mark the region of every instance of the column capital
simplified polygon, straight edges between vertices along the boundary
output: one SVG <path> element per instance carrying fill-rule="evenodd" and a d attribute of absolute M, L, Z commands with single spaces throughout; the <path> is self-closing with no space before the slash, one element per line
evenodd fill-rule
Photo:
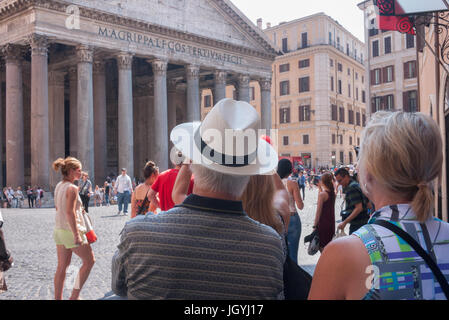
<path fill-rule="evenodd" d="M 133 54 L 125 52 L 122 52 L 117 55 L 117 64 L 119 69 L 122 70 L 131 70 L 132 66 L 133 58 Z"/>
<path fill-rule="evenodd" d="M 215 83 L 219 84 L 226 85 L 227 79 L 227 72 L 223 70 L 216 70 L 215 69 L 214 76 Z"/>
<path fill-rule="evenodd" d="M 93 49 L 91 46 L 83 45 L 78 45 L 76 48 L 76 53 L 78 60 L 78 62 L 93 63 Z"/>
<path fill-rule="evenodd" d="M 153 72 L 154 75 L 159 76 L 166 76 L 167 72 L 168 61 L 159 59 L 151 61 Z"/>
<path fill-rule="evenodd" d="M 93 73 L 96 74 L 104 74 L 105 70 L 105 64 L 103 60 L 94 60 L 93 63 Z"/>
<path fill-rule="evenodd" d="M 260 88 L 261 86 L 261 91 L 271 91 L 272 83 L 272 79 L 270 78 L 263 78 L 259 80 Z"/>
<path fill-rule="evenodd" d="M 200 69 L 198 65 L 197 65 L 190 64 L 185 66 L 187 78 L 189 80 L 198 80 L 199 78 L 199 73 Z"/>
<path fill-rule="evenodd" d="M 31 34 L 33 35 L 28 36 L 27 41 L 29 44 L 31 48 L 31 52 L 32 56 L 34 55 L 45 56 L 45 58 L 48 54 L 48 48 L 49 44 L 48 39 L 46 36 L 35 34 Z"/>
<path fill-rule="evenodd" d="M 177 83 L 178 85 L 178 80 L 176 79 L 169 79 L 168 82 L 168 92 L 174 93 L 175 91 L 176 93 Z"/>
<path fill-rule="evenodd" d="M 48 82 L 50 86 L 64 86 L 65 75 L 66 73 L 62 71 L 50 71 L 48 74 Z"/>
<path fill-rule="evenodd" d="M 238 78 L 238 83 L 240 87 L 249 87 L 250 81 L 251 80 L 249 75 L 245 74 L 240 74 Z"/>
<path fill-rule="evenodd" d="M 17 64 L 22 62 L 23 58 L 24 51 L 22 46 L 11 44 L 7 44 L 1 48 L 1 50 L 4 56 L 6 64 L 7 63 L 15 63 Z"/>

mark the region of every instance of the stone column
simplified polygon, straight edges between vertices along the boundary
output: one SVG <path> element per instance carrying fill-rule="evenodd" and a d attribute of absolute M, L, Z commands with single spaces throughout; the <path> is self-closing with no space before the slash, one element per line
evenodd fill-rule
<path fill-rule="evenodd" d="M 23 109 L 22 64 L 22 50 L 18 46 L 8 45 L 3 48 L 6 64 L 6 117 L 5 121 L 6 131 L 6 185 L 15 188 L 19 186 L 24 186 L 24 132 Z"/>
<path fill-rule="evenodd" d="M 95 144 L 94 163 L 95 173 L 96 179 L 95 184 L 101 186 L 104 182 L 107 175 L 106 171 L 107 161 L 107 123 L 106 100 L 106 87 L 105 64 L 101 61 L 95 61 L 93 65 L 93 89 L 94 111 L 94 146 Z"/>
<path fill-rule="evenodd" d="M 77 127 L 77 157 L 81 162 L 83 167 L 83 171 L 87 171 L 91 181 L 95 181 L 94 150 L 94 137 L 93 122 L 94 118 L 93 107 L 93 50 L 91 47 L 83 45 L 78 45 L 76 51 L 78 60 L 77 67 L 77 120 L 75 123 Z"/>
<path fill-rule="evenodd" d="M 249 103 L 250 101 L 250 89 L 249 82 L 250 84 L 250 79 L 249 75 L 241 75 L 239 76 L 238 85 L 238 90 L 239 94 L 238 96 L 239 101 L 244 101 Z"/>
<path fill-rule="evenodd" d="M 200 121 L 201 119 L 201 108 L 199 98 L 200 98 L 199 85 L 199 66 L 193 65 L 186 65 L 187 85 L 187 122 Z"/>
<path fill-rule="evenodd" d="M 177 95 L 177 80 L 171 78 L 168 82 L 168 106 L 167 110 L 168 114 L 168 135 L 169 147 L 168 151 L 169 153 L 173 146 L 172 142 L 170 140 L 170 134 L 174 127 L 176 127 L 177 117 L 177 107 L 176 103 Z"/>
<path fill-rule="evenodd" d="M 226 84 L 227 84 L 226 80 L 227 76 L 227 71 L 217 70 L 215 72 L 214 82 L 213 99 L 214 106 L 218 101 L 219 101 L 226 98 Z"/>
<path fill-rule="evenodd" d="M 271 88 L 272 84 L 271 82 L 271 78 L 266 78 L 259 80 L 259 82 L 261 90 L 261 121 L 262 129 L 266 129 L 270 130 L 272 126 L 271 112 Z"/>
<path fill-rule="evenodd" d="M 119 93 L 118 108 L 118 157 L 119 171 L 123 168 L 127 168 L 127 173 L 133 181 L 134 175 L 134 151 L 133 128 L 133 111 L 132 76 L 132 66 L 133 56 L 128 53 L 121 53 L 117 56 L 118 70 Z"/>
<path fill-rule="evenodd" d="M 50 164 L 58 158 L 65 158 L 65 124 L 64 119 L 65 109 L 64 102 L 65 104 L 64 93 L 64 81 L 65 73 L 63 72 L 51 71 L 53 72 L 49 72 L 48 82 L 49 114 L 49 140 Z M 52 192 L 61 178 L 61 174 L 50 168 L 50 189 Z"/>
<path fill-rule="evenodd" d="M 77 75 L 77 67 L 69 67 L 69 76 L 70 98 L 70 106 L 69 123 L 70 121 L 69 128 L 69 138 L 70 142 L 69 151 L 71 156 L 77 158 L 77 147 L 78 149 L 77 138 L 78 133 L 77 126 L 77 121 L 78 117 L 77 108 L 77 88 L 78 84 Z"/>
<path fill-rule="evenodd" d="M 51 165 L 49 155 L 49 120 L 48 97 L 48 43 L 46 37 L 36 35 L 32 35 L 29 39 L 31 47 L 31 184 L 39 186 L 44 190 L 49 191 L 49 173 Z"/>
<path fill-rule="evenodd" d="M 154 82 L 154 118 L 155 120 L 154 127 L 157 128 L 154 132 L 154 141 L 155 148 L 153 148 L 154 153 L 153 158 L 160 170 L 160 172 L 167 170 L 169 167 L 169 152 L 168 143 L 169 139 L 168 124 L 167 95 L 167 61 L 160 60 L 156 60 L 152 62 Z"/>

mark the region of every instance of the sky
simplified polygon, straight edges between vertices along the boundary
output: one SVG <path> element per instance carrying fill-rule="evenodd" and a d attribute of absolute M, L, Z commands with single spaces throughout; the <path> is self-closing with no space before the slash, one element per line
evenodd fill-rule
<path fill-rule="evenodd" d="M 363 0 L 231 0 L 231 2 L 251 20 L 255 25 L 258 18 L 263 18 L 263 28 L 266 28 L 266 23 L 270 21 L 273 27 L 281 22 L 286 21 L 287 22 L 320 12 L 323 12 L 339 22 L 344 27 L 361 41 L 364 42 L 364 27 L 363 12 L 356 6 Z"/>

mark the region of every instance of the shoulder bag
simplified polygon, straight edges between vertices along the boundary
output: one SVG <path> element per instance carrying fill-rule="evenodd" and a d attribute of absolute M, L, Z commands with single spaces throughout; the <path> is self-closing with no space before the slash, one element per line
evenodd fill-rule
<path fill-rule="evenodd" d="M 86 228 L 86 234 L 85 234 L 89 244 L 93 243 L 97 241 L 97 237 L 95 231 L 93 230 L 92 223 L 91 219 L 87 212 L 86 213 L 83 209 L 83 217 Z"/>
<path fill-rule="evenodd" d="M 379 225 L 390 230 L 391 231 L 396 234 L 409 244 L 416 252 L 416 253 L 422 257 L 435 276 L 441 287 L 441 288 L 445 295 L 447 300 L 449 300 L 449 284 L 445 277 L 441 271 L 437 264 L 430 256 L 421 246 L 421 245 L 414 240 L 411 236 L 400 228 L 393 224 L 387 221 L 383 220 L 378 220 L 372 223 L 378 225 Z"/>

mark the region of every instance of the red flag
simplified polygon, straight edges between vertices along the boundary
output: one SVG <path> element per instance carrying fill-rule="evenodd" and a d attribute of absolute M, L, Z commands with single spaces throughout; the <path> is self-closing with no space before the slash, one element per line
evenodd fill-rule
<path fill-rule="evenodd" d="M 395 6 L 397 5 L 395 0 L 375 0 L 375 4 L 379 10 L 378 20 L 379 30 L 385 30 L 398 31 L 402 33 L 406 33 L 410 34 L 415 35 L 415 32 L 413 28 L 413 24 L 409 17 L 405 16 L 395 16 Z"/>

